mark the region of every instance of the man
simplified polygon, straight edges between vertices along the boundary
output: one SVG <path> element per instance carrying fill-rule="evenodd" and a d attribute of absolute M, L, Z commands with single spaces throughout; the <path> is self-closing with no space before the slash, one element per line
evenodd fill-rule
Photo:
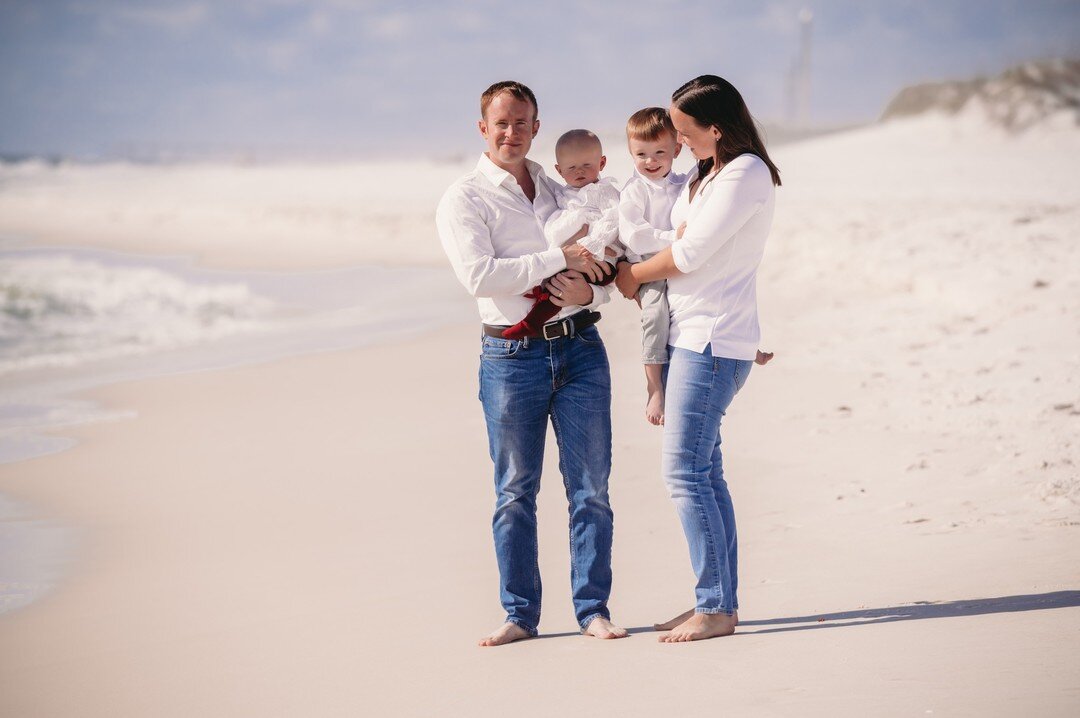
<path fill-rule="evenodd" d="M 610 380 L 606 350 L 594 325 L 600 316 L 593 309 L 609 299 L 606 290 L 589 286 L 582 273 L 598 279 L 602 270 L 585 248 L 572 241 L 562 248 L 549 249 L 543 233 L 544 222 L 557 208 L 555 196 L 561 190 L 526 156 L 539 129 L 537 102 L 531 90 L 518 82 L 499 82 L 482 93 L 479 129 L 488 146 L 475 169 L 446 190 L 435 215 L 440 239 L 459 280 L 477 300 L 484 329 L 480 374 L 480 393 L 495 472 L 496 505 L 492 524 L 500 579 L 500 598 L 507 615 L 503 625 L 479 642 L 483 646 L 500 645 L 536 635 L 540 616 L 541 584 L 537 559 L 536 503 L 549 416 L 559 445 L 560 465 L 570 507 L 571 581 L 575 613 L 583 633 L 600 638 L 622 638 L 627 631 L 612 624 L 607 606 L 611 582 L 612 515 L 607 490 L 611 459 Z M 502 338 L 501 331 L 523 319 L 533 303 L 525 294 L 551 276 L 546 286 L 561 313 L 536 336 L 516 341 Z"/>

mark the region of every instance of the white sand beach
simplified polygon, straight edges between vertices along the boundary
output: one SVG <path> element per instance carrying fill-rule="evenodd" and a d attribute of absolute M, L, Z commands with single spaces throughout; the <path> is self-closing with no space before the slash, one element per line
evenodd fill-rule
<path fill-rule="evenodd" d="M 46 430 L 76 442 L 66 450 L 0 466 L 0 493 L 22 508 L 0 518 L 5 529 L 53 527 L 67 539 L 41 539 L 43 572 L 32 599 L 0 615 L 0 716 L 643 716 L 724 713 L 740 716 L 1075 715 L 1080 699 L 1080 195 L 1075 167 L 1080 135 L 1074 128 L 1015 136 L 928 116 L 776 148 L 784 184 L 759 283 L 765 346 L 777 359 L 755 370 L 724 420 L 725 467 L 740 521 L 741 623 L 734 637 L 689 644 L 659 644 L 650 626 L 691 606 L 692 579 L 683 535 L 659 475 L 660 432 L 645 422 L 636 307 L 618 297 L 601 310 L 614 383 L 614 618 L 633 632 L 627 640 L 603 642 L 579 636 L 570 606 L 565 501 L 550 441 L 539 510 L 545 600 L 540 639 L 484 650 L 475 642 L 501 621 L 489 524 L 493 493 L 482 413 L 476 395 L 478 322 L 463 289 L 434 327 L 344 347 L 316 343 L 175 372 L 132 374 L 75 393 L 112 419 Z M 151 261 L 180 255 L 207 269 L 300 271 L 373 266 L 450 272 L 434 234 L 434 205 L 445 186 L 475 160 L 461 164 L 256 166 L 0 165 L 0 234 L 28 246 L 119 250 Z M 614 145 L 608 174 L 625 179 L 630 163 Z M 10 391 L 32 375 L 15 369 L 0 378 Z M 33 562 L 32 538 L 20 560 Z"/>

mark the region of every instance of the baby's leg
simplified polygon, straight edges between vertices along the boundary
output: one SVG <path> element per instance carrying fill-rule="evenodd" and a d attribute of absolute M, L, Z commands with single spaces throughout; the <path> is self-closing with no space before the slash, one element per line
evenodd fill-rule
<path fill-rule="evenodd" d="M 649 422 L 655 425 L 662 425 L 664 421 L 664 391 L 662 379 L 663 366 L 668 362 L 668 337 L 670 317 L 666 295 L 666 281 L 658 281 L 645 284 L 640 289 L 638 295 L 642 311 L 642 325 L 643 359 L 647 380 L 647 397 L 646 417 Z"/>
<path fill-rule="evenodd" d="M 596 286 L 606 286 L 614 281 L 617 275 L 616 266 L 612 261 L 600 261 L 601 268 L 605 274 L 599 281 L 594 281 L 586 275 L 587 282 Z"/>
<path fill-rule="evenodd" d="M 518 340 L 531 336 L 538 336 L 542 331 L 542 326 L 559 313 L 560 307 L 551 302 L 545 291 L 542 299 L 538 299 L 523 320 L 503 331 L 502 336 L 509 339 Z"/>

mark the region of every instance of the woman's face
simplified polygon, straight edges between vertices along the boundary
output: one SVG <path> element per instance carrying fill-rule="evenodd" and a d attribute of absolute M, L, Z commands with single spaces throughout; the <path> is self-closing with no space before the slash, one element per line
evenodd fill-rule
<path fill-rule="evenodd" d="M 714 126 L 701 126 L 694 118 L 678 109 L 674 104 L 669 109 L 670 116 L 677 133 L 677 140 L 688 148 L 697 160 L 716 159 L 717 141 L 721 135 L 720 131 Z"/>

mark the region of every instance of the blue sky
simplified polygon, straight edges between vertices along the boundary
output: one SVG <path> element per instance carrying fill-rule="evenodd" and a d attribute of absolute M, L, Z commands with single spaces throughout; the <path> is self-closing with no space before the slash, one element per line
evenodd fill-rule
<path fill-rule="evenodd" d="M 0 151 L 97 155 L 130 145 L 327 153 L 381 156 L 474 150 L 478 94 L 491 82 L 512 77 L 528 83 L 539 96 L 542 122 L 551 133 L 570 127 L 617 128 L 636 108 L 665 103 L 677 85 L 703 72 L 724 75 L 743 91 L 754 114 L 766 121 L 784 118 L 785 77 L 798 49 L 798 11 L 805 6 L 814 11 L 811 120 L 820 125 L 874 120 L 896 89 L 914 82 L 995 73 L 1026 58 L 1080 55 L 1080 2 L 1060 0 L 946 0 L 918 2 L 863 0 L 726 2 L 722 0 L 591 2 L 503 0 L 464 2 L 241 0 L 214 3 L 198 0 L 77 2 L 0 0 Z"/>

